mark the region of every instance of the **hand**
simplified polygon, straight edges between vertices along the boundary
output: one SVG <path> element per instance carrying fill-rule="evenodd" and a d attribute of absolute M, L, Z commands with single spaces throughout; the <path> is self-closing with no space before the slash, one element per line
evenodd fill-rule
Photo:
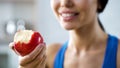
<path fill-rule="evenodd" d="M 19 54 L 19 68 L 45 68 L 46 62 L 46 46 L 44 42 L 43 44 L 39 44 L 31 53 L 25 56 L 20 56 Z M 14 43 L 10 43 L 9 46 L 16 54 L 18 54 L 15 50 L 13 46 L 14 46 Z"/>

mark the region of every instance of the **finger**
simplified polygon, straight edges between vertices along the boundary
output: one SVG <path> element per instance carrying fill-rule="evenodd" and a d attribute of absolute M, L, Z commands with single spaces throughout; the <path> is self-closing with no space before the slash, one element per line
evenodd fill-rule
<path fill-rule="evenodd" d="M 38 67 L 42 67 L 45 68 L 46 64 L 46 59 L 47 57 L 45 53 L 41 61 L 39 62 Z"/>
<path fill-rule="evenodd" d="M 42 46 L 40 45 L 39 45 L 34 49 L 36 50 L 32 50 L 34 51 L 28 55 L 24 56 L 25 57 L 20 57 L 20 65 L 23 66 L 29 63 L 35 59 L 36 55 L 38 55 L 41 50 L 42 50 Z"/>
<path fill-rule="evenodd" d="M 47 58 L 46 54 L 44 54 L 42 59 L 41 60 L 40 64 L 43 65 L 46 63 L 46 58 Z"/>
<path fill-rule="evenodd" d="M 14 49 L 14 47 L 15 43 L 13 42 L 12 41 L 9 45 L 9 46 L 13 51 Z"/>
<path fill-rule="evenodd" d="M 25 65 L 33 61 L 37 55 L 41 52 L 44 45 L 45 44 L 41 44 L 37 46 L 30 54 L 20 58 L 20 65 L 24 66 Z"/>
<path fill-rule="evenodd" d="M 27 67 L 29 68 L 30 66 L 34 67 L 38 66 L 38 65 L 41 61 L 43 57 L 43 55 L 47 54 L 45 52 L 45 48 L 46 50 L 45 46 L 44 46 L 41 51 L 35 58 L 35 59 L 30 62 L 20 66 Z"/>
<path fill-rule="evenodd" d="M 44 51 L 42 55 L 39 55 L 35 61 L 36 64 L 34 65 L 38 67 L 36 68 L 42 67 L 40 68 L 45 68 L 46 58 L 46 52 Z"/>
<path fill-rule="evenodd" d="M 45 58 L 46 54 L 46 48 L 44 47 L 41 54 L 40 53 L 36 60 L 37 61 L 39 62 L 36 64 L 39 64 L 44 61 L 42 60 Z"/>
<path fill-rule="evenodd" d="M 46 51 L 45 53 L 46 49 L 44 45 L 43 48 L 41 51 L 35 58 L 32 62 L 28 63 L 29 64 L 33 64 L 34 66 L 38 66 L 38 65 L 41 61 L 43 58 L 45 54 L 46 56 Z"/>
<path fill-rule="evenodd" d="M 45 47 L 45 43 L 39 44 L 38 47 L 37 47 L 29 54 L 30 56 L 37 55 L 38 53 L 42 51 L 42 48 L 44 48 Z M 39 50 L 37 51 L 37 50 Z M 38 52 L 38 51 L 40 51 Z M 36 49 L 36 50 L 35 50 Z M 36 53 L 37 53 L 37 54 Z"/>
<path fill-rule="evenodd" d="M 16 43 L 12 42 L 9 44 L 9 46 L 17 55 L 21 55 L 16 51 L 15 47 L 14 49 L 15 44 Z"/>

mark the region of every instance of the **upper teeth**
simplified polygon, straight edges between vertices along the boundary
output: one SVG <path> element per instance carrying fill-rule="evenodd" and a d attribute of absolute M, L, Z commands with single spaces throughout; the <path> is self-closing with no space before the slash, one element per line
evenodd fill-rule
<path fill-rule="evenodd" d="M 74 16 L 76 14 L 72 13 L 63 13 L 61 16 L 65 17 Z"/>

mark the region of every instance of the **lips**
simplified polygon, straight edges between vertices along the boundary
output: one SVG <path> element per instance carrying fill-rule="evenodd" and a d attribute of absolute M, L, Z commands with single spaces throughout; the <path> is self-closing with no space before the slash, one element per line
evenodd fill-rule
<path fill-rule="evenodd" d="M 61 16 L 64 17 L 68 17 L 75 16 L 79 13 L 62 13 Z"/>
<path fill-rule="evenodd" d="M 63 11 L 59 12 L 60 16 L 62 19 L 62 20 L 67 21 L 71 21 L 75 19 L 76 19 L 79 14 L 78 12 L 70 11 Z"/>

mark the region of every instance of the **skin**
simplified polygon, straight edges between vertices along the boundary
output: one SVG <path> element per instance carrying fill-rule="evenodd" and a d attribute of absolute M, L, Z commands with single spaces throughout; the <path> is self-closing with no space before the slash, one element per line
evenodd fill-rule
<path fill-rule="evenodd" d="M 105 52 L 105 50 L 107 42 L 108 35 L 101 29 L 98 23 L 97 16 L 98 16 L 97 9 L 101 7 L 100 6 L 97 2 L 97 0 L 51 0 L 51 6 L 56 17 L 60 23 L 60 24 L 64 29 L 68 30 L 69 34 L 69 40 L 68 47 L 65 53 L 64 66 L 64 68 L 102 68 L 103 61 Z M 19 68 L 53 68 L 53 65 L 55 57 L 58 51 L 62 45 L 63 44 L 57 43 L 53 43 L 55 44 L 51 44 L 46 47 L 45 44 L 42 44 L 38 45 L 34 51 L 28 55 L 21 57 L 20 55 L 20 63 Z M 120 39 L 119 42 L 117 57 L 117 68 L 120 68 Z M 61 15 L 62 14 L 63 14 L 66 10 L 68 14 L 68 11 L 73 14 L 78 13 L 77 15 L 67 16 L 67 18 Z M 14 43 L 11 43 L 9 46 L 15 51 L 13 47 L 14 45 Z M 74 56 L 71 56 L 72 55 Z"/>

